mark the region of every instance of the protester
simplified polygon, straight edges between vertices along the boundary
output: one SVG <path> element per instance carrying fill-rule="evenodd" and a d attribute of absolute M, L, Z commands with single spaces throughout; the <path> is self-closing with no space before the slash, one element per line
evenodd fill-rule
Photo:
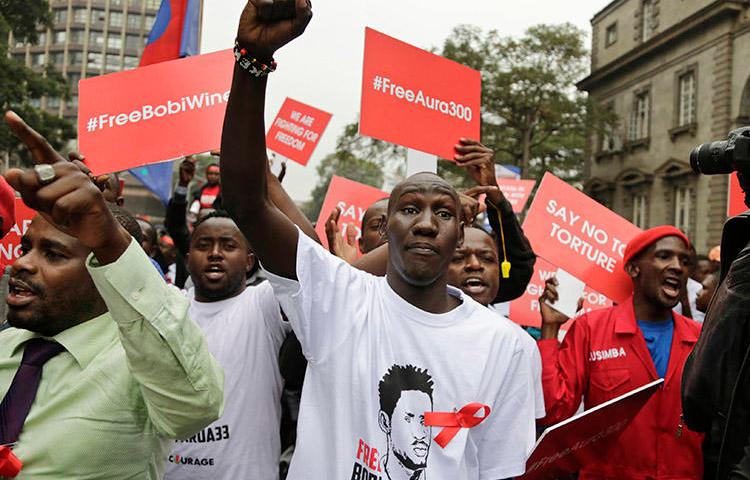
<path fill-rule="evenodd" d="M 361 222 L 361 235 L 358 241 L 359 250 L 362 254 L 366 254 L 385 243 L 386 240 L 382 234 L 382 228 L 384 225 L 387 213 L 388 198 L 384 198 L 375 202 L 367 208 Z"/>
<path fill-rule="evenodd" d="M 500 263 L 498 257 L 498 249 L 495 239 L 481 228 L 477 227 L 464 227 L 464 242 L 456 249 L 448 271 L 448 283 L 460 289 L 466 294 L 485 307 L 489 307 L 492 300 L 496 298 L 500 283 Z M 517 334 L 522 345 L 531 362 L 533 378 L 531 384 L 533 388 L 536 418 L 540 419 L 545 416 L 544 401 L 541 379 L 541 357 L 535 341 L 522 327 L 503 316 L 498 314 L 497 320 L 510 325 Z"/>
<path fill-rule="evenodd" d="M 258 61 L 270 66 L 273 52 L 303 32 L 312 14 L 308 1 L 296 1 L 296 16 L 290 20 L 262 20 L 253 2 L 247 4 L 240 21 L 235 73 L 223 131 L 221 168 L 223 202 L 253 246 L 300 341 L 308 363 L 298 427 L 299 442 L 288 474 L 291 479 L 387 478 L 448 478 L 453 479 L 506 478 L 522 474 L 534 439 L 533 401 L 529 386 L 531 366 L 513 329 L 458 290 L 447 286 L 447 266 L 462 235 L 458 195 L 445 181 L 432 174 L 415 175 L 395 188 L 389 200 L 389 216 L 385 229 L 390 248 L 387 277 L 382 279 L 357 270 L 333 256 L 301 232 L 271 203 L 267 191 L 264 115 L 265 77 L 273 69 L 258 67 Z M 449 416 L 451 420 L 482 414 L 464 425 L 471 426 L 449 440 L 441 432 Z M 275 3 L 266 2 L 263 15 L 272 15 Z M 259 61 L 244 57 L 248 51 Z"/>
<path fill-rule="evenodd" d="M 279 352 L 289 330 L 288 323 L 283 321 L 278 303 L 268 282 L 246 288 L 246 276 L 255 267 L 255 259 L 248 243 L 231 218 L 223 211 L 216 211 L 196 225 L 190 240 L 188 268 L 195 287 L 187 292 L 190 303 L 189 313 L 202 329 L 211 352 L 225 370 L 225 410 L 220 418 L 193 437 L 176 441 L 168 457 L 166 479 L 276 479 L 279 474 L 281 397 L 283 383 L 279 363 Z"/>
<path fill-rule="evenodd" d="M 160 276 L 164 277 L 164 272 L 158 261 L 154 258 L 158 252 L 158 245 L 156 229 L 154 225 L 149 221 L 143 218 L 136 218 L 137 221 L 142 233 L 141 246 L 154 267 L 159 272 Z"/>
<path fill-rule="evenodd" d="M 223 372 L 209 352 L 199 328 L 187 315 L 187 301 L 155 273 L 142 248 L 116 220 L 82 162 L 67 162 L 15 114 L 6 113 L 6 122 L 38 163 L 34 170 L 9 169 L 5 178 L 22 196 L 26 205 L 39 211 L 22 240 L 22 256 L 14 263 L 8 299 L 10 329 L 3 332 L 0 347 L 0 384 L 6 393 L 0 405 L 0 444 L 14 444 L 13 452 L 23 463 L 22 478 L 47 479 L 76 478 L 162 478 L 163 458 L 171 439 L 188 437 L 218 417 L 222 410 Z"/>
<path fill-rule="evenodd" d="M 220 168 L 218 164 L 212 163 L 207 166 L 205 170 L 206 182 L 194 193 L 194 202 L 198 202 L 198 210 L 221 208 L 220 201 L 217 202 L 221 195 L 220 174 Z"/>
<path fill-rule="evenodd" d="M 702 284 L 702 288 L 696 300 L 696 306 L 697 310 L 705 314 L 708 310 L 709 304 L 716 290 L 718 283 L 718 276 L 714 274 L 708 274 L 703 279 Z"/>
<path fill-rule="evenodd" d="M 184 288 L 188 277 L 186 259 L 190 246 L 190 233 L 186 216 L 188 191 L 188 187 L 195 174 L 195 160 L 191 157 L 187 157 L 180 163 L 178 183 L 167 206 L 165 218 L 165 227 L 174 244 L 177 254 L 175 260 L 175 277 L 174 284 L 180 288 Z"/>
<path fill-rule="evenodd" d="M 606 478 L 629 479 L 698 479 L 702 477 L 701 435 L 687 429 L 681 423 L 680 384 L 683 365 L 698 336 L 700 325 L 672 311 L 679 299 L 689 268 L 689 241 L 679 229 L 667 225 L 643 231 L 629 242 L 624 254 L 625 270 L 633 283 L 633 295 L 623 303 L 611 308 L 592 311 L 575 319 L 560 345 L 557 339 L 560 327 L 568 318 L 545 303 L 557 301 L 557 281 L 549 279 L 540 301 L 542 317 L 542 339 L 538 343 L 542 356 L 543 372 L 542 376 L 547 416 L 542 423 L 552 424 L 566 419 L 575 413 L 583 399 L 585 408 L 588 409 L 663 377 L 664 384 L 636 416 L 607 453 L 585 465 L 579 476 L 581 480 Z"/>
<path fill-rule="evenodd" d="M 691 278 L 697 282 L 702 283 L 705 278 L 709 275 L 715 273 L 714 266 L 712 262 L 709 259 L 707 255 L 696 255 L 695 264 L 691 274 Z"/>

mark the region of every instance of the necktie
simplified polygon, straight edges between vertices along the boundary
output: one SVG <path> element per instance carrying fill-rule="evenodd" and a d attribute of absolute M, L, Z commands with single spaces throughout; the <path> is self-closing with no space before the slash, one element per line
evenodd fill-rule
<path fill-rule="evenodd" d="M 41 378 L 43 365 L 50 359 L 64 350 L 63 346 L 56 342 L 39 338 L 35 338 L 26 343 L 22 360 L 9 389 L 0 405 L 0 444 L 8 444 L 16 441 L 21 431 L 37 392 Z"/>

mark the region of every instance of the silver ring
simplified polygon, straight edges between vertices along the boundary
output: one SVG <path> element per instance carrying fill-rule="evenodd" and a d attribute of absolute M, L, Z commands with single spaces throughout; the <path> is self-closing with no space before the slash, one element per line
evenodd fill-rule
<path fill-rule="evenodd" d="M 56 177 L 56 174 L 53 166 L 49 164 L 41 164 L 39 165 L 35 165 L 34 168 L 39 181 L 42 185 L 46 185 L 54 181 Z"/>

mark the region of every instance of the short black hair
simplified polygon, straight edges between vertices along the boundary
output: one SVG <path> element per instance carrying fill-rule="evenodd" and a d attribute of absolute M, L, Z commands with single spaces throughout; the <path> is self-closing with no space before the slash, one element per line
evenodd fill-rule
<path fill-rule="evenodd" d="M 146 239 L 146 234 L 142 234 L 142 238 L 145 240 L 149 240 L 155 247 L 157 244 L 157 234 L 155 225 L 151 222 L 141 217 L 136 218 L 136 222 L 143 222 L 151 227 L 151 232 Z M 139 229 L 141 229 L 139 224 Z"/>
<path fill-rule="evenodd" d="M 234 222 L 234 220 L 226 210 L 218 209 L 213 211 L 207 215 L 196 222 L 194 226 L 193 232 L 197 231 L 197 230 L 201 225 L 209 220 L 216 218 L 224 219 L 228 219 Z M 252 276 L 258 271 L 260 267 L 257 257 L 252 270 L 248 274 L 248 276 Z M 240 233 L 245 241 L 249 253 L 254 253 L 252 247 L 247 239 L 244 235 L 240 229 Z M 238 228 L 239 231 L 239 225 Z"/>
<path fill-rule="evenodd" d="M 120 225 L 122 225 L 140 245 L 143 241 L 143 233 L 135 217 L 129 212 L 123 208 L 115 204 L 105 202 L 109 210 Z"/>
<path fill-rule="evenodd" d="M 379 392 L 380 410 L 386 413 L 390 418 L 403 391 L 420 391 L 426 393 L 432 402 L 433 386 L 433 381 L 427 369 L 421 369 L 411 365 L 393 365 L 383 377 L 379 383 Z"/>

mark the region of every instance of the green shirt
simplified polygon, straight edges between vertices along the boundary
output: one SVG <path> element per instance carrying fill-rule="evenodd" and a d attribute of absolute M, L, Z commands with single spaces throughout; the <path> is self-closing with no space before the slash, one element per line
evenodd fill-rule
<path fill-rule="evenodd" d="M 138 243 L 133 241 L 126 252 L 114 263 L 101 267 L 91 255 L 87 261 L 87 268 L 108 308 L 108 313 L 68 329 L 53 337 L 66 349 L 44 365 L 39 389 L 14 451 L 24 465 L 18 479 L 161 479 L 167 454 L 174 438 L 187 438 L 219 417 L 223 407 L 223 371 L 209 352 L 200 328 L 188 317 L 189 301 L 175 288 L 167 285 L 153 267 Z M 11 327 L 0 334 L 0 399 L 6 394 L 22 358 L 25 342 L 40 335 Z"/>

